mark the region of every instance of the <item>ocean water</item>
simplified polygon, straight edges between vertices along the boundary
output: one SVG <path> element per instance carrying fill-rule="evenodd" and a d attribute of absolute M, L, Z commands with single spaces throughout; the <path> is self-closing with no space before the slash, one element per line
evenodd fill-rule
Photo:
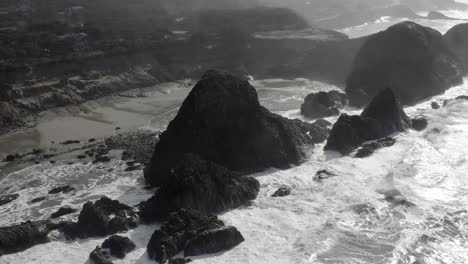
<path fill-rule="evenodd" d="M 369 158 L 359 159 L 323 151 L 323 144 L 316 146 L 309 161 L 297 167 L 282 171 L 271 170 L 253 175 L 262 184 L 259 195 L 252 205 L 227 212 L 219 216 L 228 225 L 236 225 L 246 240 L 229 251 L 193 258 L 195 264 L 248 263 L 256 264 L 269 263 L 385 263 L 405 264 L 468 263 L 468 141 L 468 101 L 453 101 L 435 111 L 429 106 L 433 100 L 442 105 L 445 100 L 468 94 L 468 78 L 465 83 L 431 99 L 405 109 L 409 116 L 425 115 L 430 126 L 422 132 L 409 131 L 396 135 L 397 142 L 394 146 L 380 150 Z M 0 208 L 0 227 L 26 220 L 44 219 L 63 205 L 79 206 L 85 202 L 106 195 L 132 206 L 151 196 L 151 191 L 145 191 L 141 171 L 125 172 L 125 165 L 119 160 L 108 165 L 84 164 L 45 164 L 32 166 L 8 175 L 0 183 L 0 193 L 20 193 L 20 199 Z M 52 242 L 34 247 L 19 253 L 0 257 L 0 264 L 36 263 L 41 264 L 86 264 L 90 252 L 105 239 L 101 238 L 67 241 L 57 234 L 51 234 Z M 337 89 L 330 85 L 299 79 L 294 81 L 278 80 L 259 80 L 251 82 L 257 87 L 261 102 L 271 110 L 290 118 L 300 118 L 299 107 L 304 97 L 311 91 Z M 147 264 L 156 262 L 148 260 L 146 246 L 152 233 L 158 225 L 141 226 L 122 235 L 130 237 L 138 247 L 123 260 L 114 260 L 116 264 L 124 263 Z M 76 187 L 76 191 L 66 194 L 53 196 L 46 202 L 31 205 L 30 200 L 46 194 L 50 188 L 66 184 Z M 283 183 L 293 188 L 291 195 L 283 198 L 271 198 L 271 194 Z M 316 171 L 323 169 L 331 171 L 335 176 L 319 182 L 313 180 Z M 414 206 L 400 205 L 387 200 L 388 196 L 407 201 Z M 344 109 L 349 114 L 359 113 L 359 109 Z M 329 118 L 333 123 L 337 118 Z M 115 169 L 109 173 L 108 167 Z"/>

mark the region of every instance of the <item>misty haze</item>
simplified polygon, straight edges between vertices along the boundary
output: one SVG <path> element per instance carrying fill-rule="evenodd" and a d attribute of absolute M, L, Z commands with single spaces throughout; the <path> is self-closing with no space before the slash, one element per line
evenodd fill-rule
<path fill-rule="evenodd" d="M 0 9 L 0 264 L 315 264 L 468 264 L 468 0 L 1 0 Z"/>

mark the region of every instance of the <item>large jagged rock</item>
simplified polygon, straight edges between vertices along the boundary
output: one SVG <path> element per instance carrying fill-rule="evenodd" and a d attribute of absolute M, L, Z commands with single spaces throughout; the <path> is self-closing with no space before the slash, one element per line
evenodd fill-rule
<path fill-rule="evenodd" d="M 325 92 L 321 91 L 321 92 L 309 94 L 305 99 L 301 107 L 301 114 L 309 118 L 320 118 L 332 116 L 340 114 L 340 110 L 346 103 L 346 94 L 333 90 L 334 91 Z"/>
<path fill-rule="evenodd" d="M 404 131 L 412 126 L 411 121 L 404 111 L 396 96 L 391 89 L 385 89 L 375 96 L 373 100 L 366 107 L 360 116 L 350 116 L 346 114 L 341 115 L 337 122 L 334 125 L 331 131 L 325 147 L 326 150 L 334 150 L 343 154 L 347 154 L 366 141 L 376 140 L 390 135 L 394 133 Z"/>
<path fill-rule="evenodd" d="M 84 204 L 76 223 L 70 223 L 63 227 L 63 231 L 68 238 L 74 238 L 101 237 L 119 232 L 126 231 L 137 226 L 137 216 L 134 209 L 115 200 L 113 200 L 107 197 L 103 197 L 94 203 L 88 202 Z"/>
<path fill-rule="evenodd" d="M 176 117 L 162 134 L 157 144 L 150 164 L 145 170 L 145 179 L 154 186 L 159 186 L 170 180 L 173 167 L 178 163 L 181 156 L 186 153 L 193 153 L 205 160 L 214 162 L 228 169 L 245 173 L 260 171 L 271 167 L 284 168 L 299 164 L 305 160 L 313 147 L 312 136 L 308 135 L 307 125 L 298 120 L 290 120 L 270 112 L 260 105 L 256 91 L 246 80 L 221 71 L 212 70 L 205 73 L 201 80 L 197 83 L 183 103 Z"/>
<path fill-rule="evenodd" d="M 49 232 L 58 228 L 59 228 L 59 224 L 54 224 L 49 221 L 38 221 L 34 222 L 28 221 L 14 226 L 4 227 L 0 227 L 0 256 L 7 254 L 10 254 L 22 251 L 33 246 L 49 242 L 48 236 Z"/>
<path fill-rule="evenodd" d="M 205 214 L 212 213 L 216 213 L 248 204 L 252 200 L 256 198 L 259 191 L 259 185 L 258 181 L 250 177 L 242 176 L 238 173 L 227 169 L 213 162 L 200 159 L 197 155 L 189 154 L 181 156 L 177 163 L 173 168 L 165 184 L 161 186 L 155 195 L 147 201 L 140 204 L 140 214 L 142 219 L 149 222 L 157 220 L 163 220 L 172 213 L 181 208 L 190 208 Z"/>
<path fill-rule="evenodd" d="M 226 227 L 223 222 L 214 215 L 205 216 L 196 212 L 191 210 L 182 209 L 170 215 L 169 219 L 162 225 L 160 229 L 154 232 L 147 246 L 148 256 L 160 263 L 164 263 L 185 249 L 185 256 L 189 255 L 194 256 L 203 254 L 214 253 L 229 249 L 241 243 L 244 239 L 234 226 Z"/>
<path fill-rule="evenodd" d="M 457 57 L 461 63 L 462 63 L 465 75 L 468 73 L 468 23 L 464 23 L 455 26 L 448 31 L 444 36 L 444 38 L 447 44 L 451 49 Z"/>
<path fill-rule="evenodd" d="M 371 36 L 361 48 L 354 61 L 353 68 L 347 79 L 346 90 L 351 106 L 362 106 L 366 104 L 382 89 L 390 86 L 398 96 L 403 104 L 413 104 L 421 100 L 443 92 L 447 89 L 462 82 L 462 67 L 455 56 L 446 44 L 441 34 L 436 30 L 418 25 L 412 22 L 403 22 L 390 27 L 386 30 Z"/>
<path fill-rule="evenodd" d="M 104 241 L 101 246 L 96 247 L 91 253 L 89 258 L 93 264 L 112 264 L 111 257 L 112 256 L 122 259 L 126 256 L 126 254 L 134 250 L 136 246 L 129 238 L 116 235 L 113 235 Z"/>

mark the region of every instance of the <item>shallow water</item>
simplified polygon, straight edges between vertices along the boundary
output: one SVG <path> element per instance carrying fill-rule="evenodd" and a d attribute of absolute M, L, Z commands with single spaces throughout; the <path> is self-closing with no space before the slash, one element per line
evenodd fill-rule
<path fill-rule="evenodd" d="M 455 101 L 435 111 L 430 107 L 431 101 L 437 101 L 441 106 L 444 100 L 468 94 L 468 78 L 465 84 L 451 89 L 444 94 L 404 110 L 411 116 L 426 115 L 430 126 L 423 132 L 409 131 L 396 136 L 397 142 L 393 147 L 382 149 L 367 159 L 357 159 L 323 151 L 323 145 L 317 145 L 310 160 L 300 166 L 284 171 L 271 170 L 254 175 L 262 185 L 259 196 L 250 206 L 226 212 L 220 216 L 227 224 L 236 226 L 247 240 L 228 252 L 194 258 L 194 263 L 256 263 L 393 263 L 397 264 L 468 263 L 468 178 L 466 174 L 468 167 L 468 101 Z M 105 195 L 131 205 L 148 198 L 152 192 L 143 190 L 142 172 L 124 172 L 125 165 L 119 161 L 112 161 L 111 165 L 46 164 L 33 166 L 11 174 L 0 182 L 0 193 L 20 193 L 20 199 L 0 208 L 0 226 L 35 219 L 44 219 L 61 206 L 71 204 L 78 207 L 86 201 Z M 292 81 L 278 80 L 262 80 L 254 81 L 263 105 L 287 117 L 301 118 L 298 110 L 304 97 L 312 91 L 336 89 L 335 87 L 302 79 Z M 0 257 L 0 263 L 60 263 L 81 264 L 86 262 L 90 253 L 104 239 L 89 239 L 66 242 L 60 236 L 50 243 L 36 246 L 20 253 Z M 156 225 L 144 225 L 122 235 L 130 237 L 137 245 L 137 249 L 114 263 L 150 263 L 145 252 L 147 243 Z M 53 196 L 47 202 L 30 205 L 29 200 L 46 194 L 50 188 L 64 184 L 75 186 L 77 190 L 68 194 Z M 292 195 L 282 198 L 271 198 L 271 194 L 282 184 L 293 186 Z M 313 180 L 316 171 L 322 169 L 332 171 L 337 176 L 318 182 Z M 397 195 L 415 205 L 408 206 L 391 203 L 384 198 L 390 195 Z M 357 109 L 346 109 L 347 113 L 357 113 Z M 114 167 L 114 172 L 107 172 L 108 167 Z"/>

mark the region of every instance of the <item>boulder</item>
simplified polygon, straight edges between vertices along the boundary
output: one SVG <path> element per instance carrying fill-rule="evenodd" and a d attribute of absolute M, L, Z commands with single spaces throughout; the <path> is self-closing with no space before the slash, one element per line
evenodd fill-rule
<path fill-rule="evenodd" d="M 468 23 L 464 23 L 455 26 L 445 33 L 444 37 L 445 41 L 461 63 L 463 67 L 465 76 L 468 72 Z"/>
<path fill-rule="evenodd" d="M 0 206 L 10 203 L 15 200 L 19 197 L 19 194 L 7 194 L 9 195 L 4 195 L 0 196 Z"/>
<path fill-rule="evenodd" d="M 75 188 L 68 185 L 64 186 L 62 186 L 54 188 L 47 193 L 50 194 L 54 194 L 63 193 L 67 193 L 72 191 L 76 189 Z"/>
<path fill-rule="evenodd" d="M 17 225 L 5 227 L 0 227 L 0 256 L 7 254 L 10 254 L 22 251 L 36 245 L 45 243 L 49 242 L 48 235 L 50 231 L 58 228 L 58 225 L 53 224 L 49 221 L 38 221 L 34 222 L 28 221 Z"/>
<path fill-rule="evenodd" d="M 396 142 L 396 140 L 390 137 L 386 137 L 384 138 L 362 144 L 360 148 L 356 151 L 355 157 L 359 158 L 363 158 L 371 156 L 376 150 L 387 147 L 393 146 Z"/>
<path fill-rule="evenodd" d="M 391 89 L 387 89 L 380 91 L 374 98 L 365 108 L 360 116 L 350 116 L 346 114 L 341 115 L 337 122 L 334 125 L 331 131 L 325 147 L 326 150 L 334 150 L 343 154 L 347 154 L 360 145 L 365 142 L 379 139 L 390 135 L 397 132 L 401 132 L 411 127 L 411 121 L 405 113 L 397 98 Z"/>
<path fill-rule="evenodd" d="M 439 109 L 440 107 L 440 105 L 436 102 L 431 102 L 431 108 L 434 109 Z"/>
<path fill-rule="evenodd" d="M 137 226 L 137 215 L 133 208 L 106 197 L 102 197 L 102 198 L 93 203 L 91 201 L 84 204 L 76 223 L 69 223 L 62 228 L 67 238 L 78 238 L 101 237 L 119 232 L 126 231 Z"/>
<path fill-rule="evenodd" d="M 147 247 L 148 254 L 150 258 L 164 264 L 168 260 L 169 260 L 180 252 L 185 250 L 185 255 L 190 254 L 199 255 L 197 254 L 214 253 L 219 252 L 230 248 L 237 245 L 243 241 L 242 235 L 233 227 L 225 227 L 223 222 L 214 215 L 203 215 L 191 210 L 182 209 L 172 214 L 171 214 L 167 221 L 162 225 L 160 229 L 155 231 L 150 240 Z"/>
<path fill-rule="evenodd" d="M 105 240 L 101 246 L 101 248 L 105 249 L 109 249 L 109 251 L 111 255 L 116 257 L 122 259 L 126 256 L 126 254 L 130 252 L 136 248 L 136 246 L 129 238 L 121 236 L 115 235 L 112 236 Z"/>
<path fill-rule="evenodd" d="M 199 156 L 192 154 L 187 154 L 180 157 L 177 164 L 173 168 L 166 183 L 160 187 L 156 194 L 149 200 L 140 204 L 140 215 L 143 220 L 148 221 L 163 220 L 172 213 L 182 208 L 190 208 L 206 214 L 209 213 L 216 213 L 248 204 L 250 201 L 255 199 L 259 191 L 259 185 L 258 181 L 250 177 L 242 176 L 238 173 L 227 169 L 222 166 L 210 161 L 202 160 Z"/>
<path fill-rule="evenodd" d="M 428 124 L 428 122 L 426 118 L 424 117 L 417 117 L 412 119 L 412 128 L 417 131 L 421 131 L 427 128 Z"/>
<path fill-rule="evenodd" d="M 113 263 L 110 259 L 110 257 L 107 251 L 104 250 L 98 246 L 91 252 L 89 257 L 91 264 L 113 264 Z"/>
<path fill-rule="evenodd" d="M 330 178 L 336 176 L 333 173 L 327 170 L 321 170 L 317 171 L 313 179 L 314 181 L 321 182 L 322 180 Z"/>
<path fill-rule="evenodd" d="M 327 92 L 321 92 L 309 94 L 305 99 L 305 100 L 301 107 L 301 114 L 308 118 L 313 118 L 311 119 L 333 116 L 340 114 L 340 110 L 346 103 L 347 99 L 345 94 L 335 90 Z"/>
<path fill-rule="evenodd" d="M 30 202 L 31 204 L 38 203 L 47 199 L 47 197 L 43 196 L 42 197 L 38 197 L 31 200 Z"/>
<path fill-rule="evenodd" d="M 310 135 L 313 135 L 313 143 L 317 144 L 323 142 L 328 138 L 330 130 L 329 126 L 333 125 L 325 119 L 318 119 L 313 123 L 309 125 L 308 124 L 308 128 Z"/>
<path fill-rule="evenodd" d="M 73 208 L 69 207 L 61 207 L 59 210 L 51 214 L 51 217 L 52 219 L 77 212 L 77 210 Z"/>
<path fill-rule="evenodd" d="M 272 167 L 283 169 L 299 164 L 306 160 L 313 147 L 313 135 L 309 136 L 308 125 L 298 120 L 291 120 L 272 113 L 260 105 L 256 91 L 246 80 L 222 71 L 210 70 L 204 74 L 201 80 L 197 83 L 183 103 L 175 119 L 171 121 L 166 131 L 161 134 L 160 139 L 155 148 L 151 162 L 145 170 L 145 179 L 154 186 L 160 186 L 170 179 L 173 168 L 179 161 L 181 156 L 187 153 L 197 154 L 201 159 L 214 162 L 230 170 L 237 171 L 245 174 L 260 171 Z"/>
<path fill-rule="evenodd" d="M 421 100 L 443 92 L 451 87 L 462 83 L 463 70 L 461 64 L 445 42 L 441 34 L 436 30 L 418 25 L 412 22 L 403 22 L 390 27 L 386 30 L 373 35 L 365 42 L 356 56 L 352 70 L 347 78 L 346 91 L 351 105 L 360 107 L 366 104 L 382 89 L 386 87 L 391 87 L 401 100 L 402 104 L 414 104 Z"/>
<path fill-rule="evenodd" d="M 273 196 L 271 197 L 284 197 L 290 195 L 291 191 L 291 188 L 289 186 L 283 185 L 271 195 Z"/>
<path fill-rule="evenodd" d="M 188 241 L 185 247 L 184 252 L 184 256 L 196 256 L 215 253 L 230 249 L 238 245 L 244 241 L 244 239 L 240 232 L 233 226 L 228 226 L 226 227 L 222 227 L 215 229 L 206 230 L 196 235 Z"/>

